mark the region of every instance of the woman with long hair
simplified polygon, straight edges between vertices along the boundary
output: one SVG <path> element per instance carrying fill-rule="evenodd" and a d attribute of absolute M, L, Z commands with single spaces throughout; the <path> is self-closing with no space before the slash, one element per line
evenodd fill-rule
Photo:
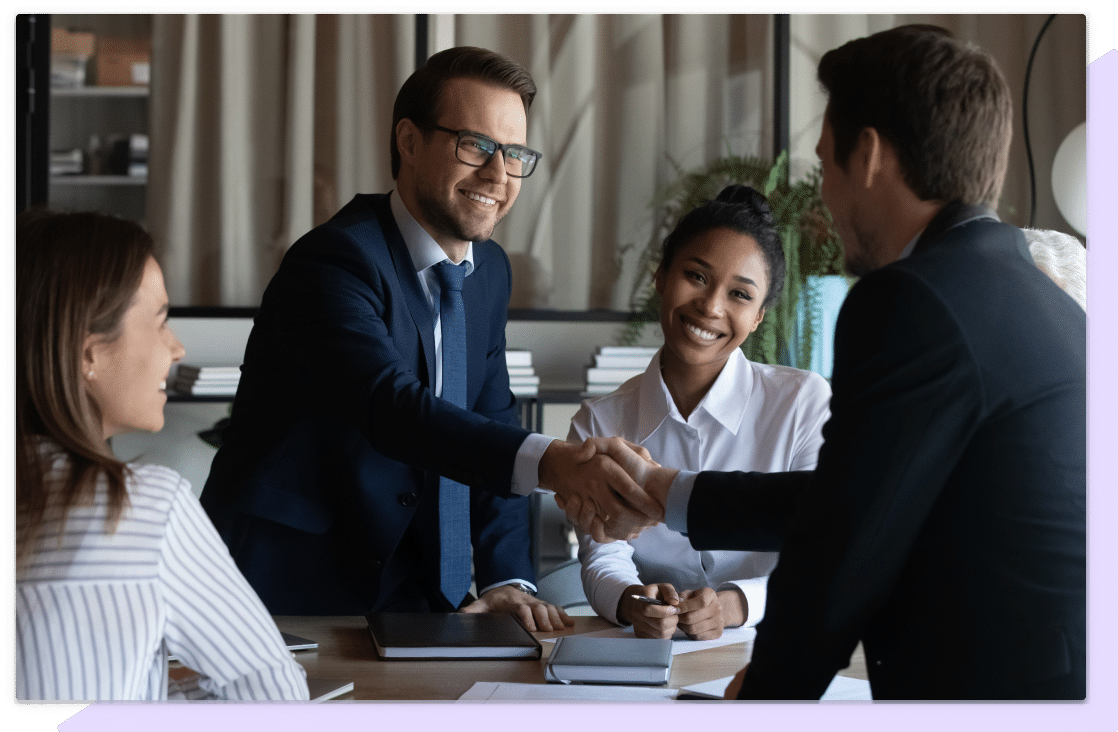
<path fill-rule="evenodd" d="M 723 190 L 717 198 L 687 214 L 667 238 L 653 284 L 661 297 L 660 320 L 665 342 L 644 374 L 634 377 L 611 394 L 585 402 L 572 420 L 569 441 L 618 436 L 645 447 L 658 463 L 690 470 L 788 471 L 813 469 L 822 440 L 821 427 L 829 416 L 830 387 L 822 377 L 809 371 L 754 363 L 746 359 L 739 347 L 761 322 L 767 309 L 780 298 L 785 276 L 785 257 L 766 198 L 750 187 L 734 185 Z M 764 615 L 768 576 L 777 563 L 777 552 L 695 551 L 686 537 L 660 524 L 630 540 L 599 543 L 584 535 L 580 539 L 583 584 L 590 603 L 599 615 L 623 625 L 632 624 L 640 637 L 670 637 L 678 629 L 694 639 L 719 638 L 724 628 L 756 624 Z"/>
<path fill-rule="evenodd" d="M 169 698 L 308 699 L 305 673 L 287 650 L 271 617 L 238 570 L 185 480 L 169 468 L 121 462 L 112 452 L 108 438 L 127 431 L 162 429 L 168 371 L 185 351 L 167 324 L 168 299 L 149 235 L 135 223 L 102 214 L 33 211 L 18 218 L 16 249 L 16 338 L 17 698 L 41 700 L 144 700 Z M 168 654 L 198 675 L 169 684 Z"/>

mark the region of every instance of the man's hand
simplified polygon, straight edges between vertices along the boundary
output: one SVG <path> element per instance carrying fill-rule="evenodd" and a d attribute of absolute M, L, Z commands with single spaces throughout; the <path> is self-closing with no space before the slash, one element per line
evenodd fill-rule
<path fill-rule="evenodd" d="M 710 640 L 719 638 L 722 634 L 723 628 L 729 626 L 739 626 L 744 623 L 744 611 L 742 595 L 736 590 L 725 590 L 718 593 L 709 586 L 695 590 L 684 591 L 680 594 L 678 627 L 694 640 Z"/>
<path fill-rule="evenodd" d="M 575 623 L 562 609 L 540 600 L 520 590 L 512 585 L 501 585 L 486 592 L 477 600 L 458 610 L 466 613 L 497 612 L 515 614 L 528 630 L 545 632 L 561 630 L 565 627 L 572 627 Z"/>
<path fill-rule="evenodd" d="M 650 513 L 626 509 L 619 515 L 609 515 L 609 510 L 603 513 L 601 505 L 587 500 L 581 494 L 561 495 L 557 492 L 556 502 L 579 531 L 589 534 L 594 540 L 602 543 L 615 539 L 632 539 L 644 529 L 662 520 L 668 490 L 678 471 L 670 468 L 663 468 L 653 461 L 645 449 L 619 438 L 592 437 L 585 440 L 581 448 L 587 456 L 592 455 L 596 458 L 602 455 L 608 455 L 616 465 L 641 486 L 643 494 L 655 501 L 659 508 L 654 518 Z M 541 475 L 543 471 L 543 463 L 541 459 Z"/>
<path fill-rule="evenodd" d="M 607 450 L 614 450 L 628 458 L 650 465 L 647 451 L 643 450 L 644 458 L 619 438 L 591 438 L 580 446 L 556 440 L 551 443 L 540 460 L 538 485 L 555 491 L 557 503 L 566 511 L 568 517 L 580 530 L 589 533 L 598 541 L 609 541 L 611 537 L 626 538 L 662 520 L 663 509 L 660 503 L 648 495 L 640 484 L 636 481 L 611 458 L 603 454 Z M 581 522 L 580 514 L 592 518 Z"/>
<path fill-rule="evenodd" d="M 749 663 L 735 675 L 725 691 L 724 696 L 724 700 L 736 700 L 749 667 Z"/>
<path fill-rule="evenodd" d="M 617 615 L 619 620 L 632 624 L 636 636 L 642 638 L 671 638 L 677 626 L 680 611 L 677 606 L 680 600 L 679 594 L 669 582 L 650 585 L 631 585 L 626 587 L 618 604 Z M 660 599 L 670 604 L 666 606 L 649 604 L 633 599 L 632 595 L 642 596 Z"/>

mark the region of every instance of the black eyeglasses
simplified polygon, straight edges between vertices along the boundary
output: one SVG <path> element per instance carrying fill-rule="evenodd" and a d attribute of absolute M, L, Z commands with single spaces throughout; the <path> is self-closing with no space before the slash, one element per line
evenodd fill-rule
<path fill-rule="evenodd" d="M 430 125 L 431 128 L 457 136 L 456 155 L 458 160 L 473 167 L 485 166 L 497 151 L 502 151 L 506 172 L 510 177 L 525 178 L 531 175 L 542 154 L 525 146 L 513 144 L 501 144 L 486 136 L 466 130 L 454 130 L 437 125 Z"/>

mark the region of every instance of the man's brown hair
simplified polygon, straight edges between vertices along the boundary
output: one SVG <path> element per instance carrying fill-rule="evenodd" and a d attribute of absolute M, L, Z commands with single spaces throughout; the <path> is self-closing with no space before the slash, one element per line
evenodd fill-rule
<path fill-rule="evenodd" d="M 407 118 L 423 131 L 435 124 L 441 109 L 444 88 L 448 81 L 459 78 L 471 78 L 508 89 L 520 95 L 527 115 L 536 94 L 536 87 L 530 73 L 517 62 L 495 52 L 475 47 L 464 46 L 448 49 L 431 56 L 425 65 L 414 72 L 405 82 L 398 93 L 394 104 L 390 144 L 392 176 L 394 180 L 399 176 L 400 160 L 396 137 L 396 129 L 400 120 Z"/>
<path fill-rule="evenodd" d="M 1004 181 L 1012 132 L 1012 103 L 1009 89 L 993 58 L 983 50 L 954 38 L 946 29 L 927 25 L 906 25 L 855 40 L 824 54 L 818 66 L 818 78 L 829 98 L 827 113 L 833 132 L 835 161 L 844 169 L 863 129 L 872 127 L 895 150 L 907 184 L 920 199 L 995 206 Z"/>

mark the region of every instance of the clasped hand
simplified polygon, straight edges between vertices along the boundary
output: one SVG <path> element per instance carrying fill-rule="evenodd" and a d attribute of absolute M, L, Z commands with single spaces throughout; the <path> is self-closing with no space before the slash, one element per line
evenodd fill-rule
<path fill-rule="evenodd" d="M 635 537 L 645 528 L 660 522 L 663 516 L 663 505 L 644 489 L 645 467 L 656 467 L 646 449 L 617 438 L 589 438 L 580 445 L 554 440 L 540 459 L 540 486 L 554 490 L 557 503 L 577 529 L 602 542 Z"/>
<path fill-rule="evenodd" d="M 540 462 L 540 486 L 554 490 L 557 503 L 577 529 L 599 542 L 633 538 L 646 528 L 662 521 L 667 490 L 675 471 L 665 472 L 651 457 L 646 449 L 617 437 L 609 438 L 596 437 L 587 439 L 580 445 L 555 441 L 548 448 Z"/>

